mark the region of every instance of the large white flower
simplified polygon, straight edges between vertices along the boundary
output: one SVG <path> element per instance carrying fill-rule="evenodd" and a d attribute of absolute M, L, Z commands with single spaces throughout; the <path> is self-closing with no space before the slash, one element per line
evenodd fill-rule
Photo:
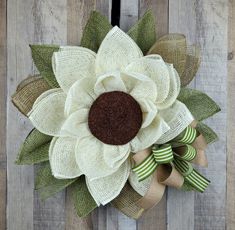
<path fill-rule="evenodd" d="M 180 82 L 179 77 L 172 64 L 165 63 L 159 55 L 144 56 L 139 48 L 131 38 L 116 26 L 107 34 L 100 47 L 97 54 L 90 50 L 82 47 L 62 47 L 53 55 L 53 70 L 56 78 L 61 88 L 48 90 L 36 100 L 29 116 L 34 126 L 43 133 L 54 136 L 49 149 L 49 158 L 53 175 L 57 178 L 63 179 L 78 177 L 84 173 L 88 188 L 97 204 L 106 204 L 118 195 L 129 177 L 131 165 L 129 159 L 130 153 L 142 150 L 157 142 L 165 142 L 179 134 L 193 119 L 190 113 L 184 105 L 176 100 L 180 89 Z"/>

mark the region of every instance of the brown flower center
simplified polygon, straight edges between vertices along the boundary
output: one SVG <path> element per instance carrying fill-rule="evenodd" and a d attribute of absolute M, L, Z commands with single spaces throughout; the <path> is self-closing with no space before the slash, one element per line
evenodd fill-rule
<path fill-rule="evenodd" d="M 89 128 L 92 134 L 98 139 L 103 142 L 107 144 L 116 145 L 122 145 L 127 143 L 135 137 L 139 130 L 141 126 L 142 122 L 142 112 L 140 106 L 134 98 L 128 94 L 118 91 L 114 91 L 101 94 L 94 102 L 91 107 L 89 112 L 88 121 Z"/>

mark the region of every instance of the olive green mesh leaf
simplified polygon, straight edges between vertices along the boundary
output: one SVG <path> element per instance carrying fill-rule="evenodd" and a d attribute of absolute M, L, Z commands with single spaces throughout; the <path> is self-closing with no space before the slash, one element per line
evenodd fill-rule
<path fill-rule="evenodd" d="M 208 144 L 212 143 L 218 140 L 218 137 L 216 133 L 209 127 L 205 124 L 201 122 L 199 122 L 196 127 L 196 128 L 204 137 L 207 143 Z"/>
<path fill-rule="evenodd" d="M 155 43 L 156 39 L 155 23 L 155 19 L 151 10 L 148 10 L 138 22 L 129 30 L 127 34 L 135 41 L 140 48 L 145 55 L 147 52 L 152 46 Z"/>
<path fill-rule="evenodd" d="M 200 65 L 201 59 L 201 55 L 199 47 L 195 46 L 197 45 L 191 45 L 193 46 L 188 46 L 187 49 L 186 58 L 186 62 L 184 71 L 180 77 L 181 81 L 181 86 L 183 87 L 187 85 L 192 81 L 196 74 Z"/>
<path fill-rule="evenodd" d="M 32 53 L 32 57 L 37 68 L 40 73 L 41 76 L 47 81 L 50 86 L 54 88 L 58 88 L 60 86 L 59 85 L 54 75 L 52 68 L 52 57 L 53 53 L 59 50 L 59 46 L 55 45 L 30 45 L 30 46 Z"/>
<path fill-rule="evenodd" d="M 199 121 L 203 120 L 213 115 L 221 110 L 220 108 L 209 96 L 202 92 L 194 89 L 186 88 L 181 88 L 180 94 L 179 95 L 177 99 L 186 105 L 196 120 Z"/>
<path fill-rule="evenodd" d="M 108 32 L 112 29 L 112 25 L 111 25 L 106 17 L 102 15 L 98 12 L 97 11 L 93 11 L 90 16 L 84 29 L 80 45 L 94 51 L 96 53 L 101 43 Z"/>
<path fill-rule="evenodd" d="M 33 76 L 31 76 L 22 81 L 17 88 L 16 92 L 12 95 L 12 102 L 19 111 L 26 116 L 32 108 L 33 105 L 36 99 L 44 92 L 50 89 L 51 88 L 45 80 L 44 78 L 40 77 L 37 75 Z"/>
<path fill-rule="evenodd" d="M 44 162 L 42 166 L 38 169 L 35 182 L 35 189 L 39 191 L 40 197 L 44 200 L 48 198 L 61 191 L 70 185 L 77 180 L 77 178 L 71 179 L 56 179 L 52 174 L 49 162 Z"/>
<path fill-rule="evenodd" d="M 44 134 L 40 132 L 36 129 L 33 129 L 26 138 L 23 144 L 22 145 L 16 160 L 15 163 L 19 165 L 32 164 L 40 163 L 41 162 L 48 161 L 48 156 L 49 146 L 52 139 L 52 137 Z"/>
<path fill-rule="evenodd" d="M 168 34 L 163 36 L 157 40 L 155 44 L 152 46 L 148 52 L 148 54 L 159 54 L 163 58 L 165 62 L 173 64 L 179 75 L 181 77 L 185 69 L 187 53 L 187 48 L 186 39 L 184 35 L 183 34 L 179 34 L 171 33 L 173 34 Z"/>
<path fill-rule="evenodd" d="M 75 208 L 78 216 L 80 217 L 84 217 L 86 216 L 97 207 L 97 205 L 93 198 L 88 190 L 84 176 L 82 176 L 78 178 L 78 180 L 74 183 L 72 184 L 70 188 L 72 192 L 72 196 Z"/>

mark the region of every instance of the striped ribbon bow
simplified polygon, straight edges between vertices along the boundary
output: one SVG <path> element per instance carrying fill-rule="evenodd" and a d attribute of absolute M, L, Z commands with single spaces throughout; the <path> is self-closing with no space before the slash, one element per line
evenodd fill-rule
<path fill-rule="evenodd" d="M 150 155 L 143 161 L 132 169 L 137 175 L 139 181 L 142 181 L 154 173 L 158 166 L 162 164 L 169 164 L 174 165 L 175 169 L 184 177 L 184 183 L 190 186 L 194 189 L 200 192 L 204 191 L 210 182 L 204 177 L 194 169 L 190 162 L 194 160 L 197 155 L 197 150 L 191 145 L 196 139 L 198 134 L 196 129 L 190 126 L 188 126 L 183 133 L 174 139 L 171 143 L 158 146 L 154 146 Z"/>

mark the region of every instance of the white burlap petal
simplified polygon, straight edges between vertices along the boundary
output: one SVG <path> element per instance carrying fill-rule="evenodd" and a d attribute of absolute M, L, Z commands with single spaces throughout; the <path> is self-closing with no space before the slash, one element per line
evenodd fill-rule
<path fill-rule="evenodd" d="M 65 113 L 67 116 L 71 114 L 79 109 L 84 108 L 90 108 L 90 107 L 95 99 L 96 99 L 96 94 L 95 96 L 94 89 L 95 79 L 93 78 L 84 78 L 80 80 L 79 80 L 75 83 L 73 85 L 69 90 L 67 96 L 65 104 Z"/>
<path fill-rule="evenodd" d="M 101 44 L 96 57 L 96 73 L 99 74 L 103 74 L 107 72 L 120 70 L 119 71 L 123 70 L 126 66 L 137 58 L 142 57 L 143 55 L 142 51 L 140 49 L 137 45 L 129 36 L 116 26 L 111 30 L 108 33 Z"/>
<path fill-rule="evenodd" d="M 118 170 L 114 173 L 106 177 L 101 178 L 93 180 L 91 180 L 88 178 L 86 178 L 87 185 L 89 190 L 91 193 L 92 197 L 103 205 L 105 205 L 111 201 L 119 195 L 127 180 L 130 172 L 130 165 L 129 161 L 125 161 Z"/>
<path fill-rule="evenodd" d="M 53 176 L 59 179 L 69 179 L 78 177 L 83 174 L 82 173 L 78 166 L 76 162 L 75 155 L 75 148 L 77 140 L 74 138 L 62 137 L 58 138 L 54 137 L 51 142 L 49 150 L 49 159 L 52 172 Z"/>
<path fill-rule="evenodd" d="M 137 73 L 133 72 L 122 72 L 121 75 L 121 77 L 125 85 L 127 92 L 138 101 L 141 100 L 146 99 L 155 102 L 155 101 L 157 97 L 157 91 L 156 84 L 148 77 L 142 74 Z"/>
<path fill-rule="evenodd" d="M 157 111 L 158 111 L 156 106 L 153 102 L 149 100 L 143 99 L 138 101 L 141 107 L 141 108 L 143 115 L 143 120 L 141 128 L 145 128 L 151 124 L 153 120 L 156 116 L 157 115 Z"/>
<path fill-rule="evenodd" d="M 131 186 L 132 186 L 134 190 L 142 196 L 144 196 L 147 192 L 150 186 L 152 179 L 152 175 L 145 179 L 146 180 L 140 181 L 139 181 L 136 173 L 135 173 L 131 170 L 129 177 L 129 182 Z"/>
<path fill-rule="evenodd" d="M 82 139 L 78 140 L 76 148 L 76 159 L 77 163 L 84 174 L 90 179 L 95 179 L 103 177 L 105 177 L 112 174 L 118 170 L 118 167 L 111 167 L 111 165 L 107 163 L 105 159 L 104 158 L 104 154 L 105 144 L 100 141 L 93 136 L 89 136 Z M 115 146 L 110 145 L 110 154 L 114 155 L 116 153 L 117 155 L 121 153 L 117 152 L 117 148 Z"/>
<path fill-rule="evenodd" d="M 66 120 L 63 125 L 61 129 L 61 134 L 67 136 L 75 137 L 77 138 L 81 138 L 92 135 L 91 134 L 91 133 L 88 126 L 88 117 L 89 109 L 83 108 L 84 109 L 80 109 L 70 115 Z"/>
<path fill-rule="evenodd" d="M 160 110 L 159 115 L 163 118 L 170 128 L 170 129 L 159 138 L 156 143 L 161 144 L 165 143 L 171 140 L 181 133 L 194 119 L 192 115 L 185 105 L 179 101 L 177 99 L 174 104 L 170 107 L 164 110 Z"/>
<path fill-rule="evenodd" d="M 143 57 L 129 64 L 126 69 L 127 72 L 136 72 L 144 75 L 147 76 L 152 79 L 156 86 L 157 91 L 157 95 L 156 102 L 159 103 L 163 102 L 166 98 L 169 92 L 170 82 L 168 67 L 163 60 L 160 55 L 149 55 L 144 57 Z"/>
<path fill-rule="evenodd" d="M 66 98 L 66 94 L 61 90 L 60 91 L 56 91 L 51 93 L 44 97 L 42 96 L 43 99 L 37 101 L 37 103 L 33 106 L 32 110 L 28 113 L 29 118 L 34 126 L 36 128 L 41 132 L 48 135 L 55 136 L 63 136 L 60 132 L 62 126 L 66 118 L 64 114 L 64 107 Z"/>
<path fill-rule="evenodd" d="M 157 103 L 157 108 L 161 109 L 165 109 L 171 106 L 175 101 L 180 91 L 180 80 L 179 76 L 177 72 L 174 68 L 172 64 L 168 64 L 168 67 L 170 79 L 170 85 L 169 92 L 166 98 L 163 102 L 159 103 Z"/>
<path fill-rule="evenodd" d="M 37 104 L 42 100 L 51 94 L 52 94 L 56 92 L 64 92 L 60 89 L 62 88 L 52 88 L 54 89 L 50 89 L 42 93 L 35 101 L 33 105 L 33 108 L 36 107 Z"/>
<path fill-rule="evenodd" d="M 66 92 L 67 92 L 72 85 L 74 83 L 78 80 L 83 78 L 86 77 L 95 77 L 95 62 L 96 54 L 92 51 L 86 48 L 75 46 L 73 47 L 69 46 L 67 47 L 61 47 L 59 51 L 54 53 L 52 59 L 52 64 L 54 73 L 57 80 L 62 89 Z"/>
<path fill-rule="evenodd" d="M 94 87 L 94 91 L 96 94 L 98 96 L 103 93 L 107 92 L 116 91 L 121 91 L 126 92 L 126 88 L 124 84 L 124 83 L 120 77 L 120 72 L 116 71 L 116 72 L 105 73 L 104 75 L 99 76 L 96 82 Z"/>
<path fill-rule="evenodd" d="M 130 150 L 130 144 L 122 145 L 110 145 L 104 144 L 103 149 L 104 159 L 107 164 L 108 165 L 112 168 L 116 168 L 120 167 L 120 166 L 128 157 L 131 151 Z"/>
<path fill-rule="evenodd" d="M 139 151 L 147 148 L 154 144 L 162 135 L 168 131 L 170 127 L 167 124 L 159 115 L 157 115 L 149 126 L 145 128 L 141 128 L 138 133 L 136 137 L 131 141 L 131 148 L 132 152 L 137 152 Z"/>

